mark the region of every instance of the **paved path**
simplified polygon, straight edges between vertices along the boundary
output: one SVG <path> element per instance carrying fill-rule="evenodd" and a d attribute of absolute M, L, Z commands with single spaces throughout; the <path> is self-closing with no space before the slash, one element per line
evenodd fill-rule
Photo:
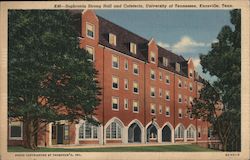
<path fill-rule="evenodd" d="M 74 148 L 102 148 L 119 147 L 128 147 L 145 146 L 159 146 L 164 145 L 162 146 L 167 145 L 180 145 L 191 144 L 189 143 L 185 143 L 181 142 L 183 143 L 155 143 L 141 144 L 137 143 L 129 144 L 107 144 L 103 145 L 99 144 L 89 144 L 83 145 L 85 144 L 79 145 L 56 145 L 50 146 L 47 148 L 69 148 L 67 149 Z"/>

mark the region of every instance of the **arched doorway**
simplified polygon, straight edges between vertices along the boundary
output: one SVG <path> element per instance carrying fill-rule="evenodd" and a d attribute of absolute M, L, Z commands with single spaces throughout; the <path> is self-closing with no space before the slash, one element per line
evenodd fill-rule
<path fill-rule="evenodd" d="M 147 142 L 157 142 L 158 141 L 157 137 L 158 133 L 157 135 L 157 129 L 155 125 L 154 124 L 150 124 L 148 128 L 147 129 Z"/>
<path fill-rule="evenodd" d="M 131 143 L 140 143 L 141 141 L 141 130 L 138 124 L 137 123 L 133 123 L 132 126 L 131 124 L 128 130 L 128 142 Z"/>
<path fill-rule="evenodd" d="M 169 126 L 168 125 L 164 125 L 166 126 L 162 129 L 162 142 L 171 142 L 171 130 Z"/>

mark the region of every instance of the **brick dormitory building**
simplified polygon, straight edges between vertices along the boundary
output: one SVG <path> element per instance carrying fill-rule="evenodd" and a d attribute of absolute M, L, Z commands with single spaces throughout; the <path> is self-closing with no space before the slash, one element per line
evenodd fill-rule
<path fill-rule="evenodd" d="M 202 87 L 201 79 L 194 69 L 194 65 L 191 58 L 187 60 L 159 46 L 154 39 L 147 40 L 97 15 L 91 10 L 86 10 L 81 13 L 81 31 L 80 46 L 93 55 L 92 59 L 95 67 L 98 71 L 98 79 L 101 89 L 101 102 L 96 111 L 94 118 L 102 124 L 99 126 L 95 126 L 83 120 L 76 124 L 62 120 L 56 124 L 52 124 L 47 125 L 48 132 L 42 132 L 38 134 L 38 146 L 49 146 L 61 144 L 70 145 L 104 144 L 117 143 L 121 144 L 134 143 L 175 143 L 179 142 L 202 143 L 209 141 L 208 123 L 202 120 L 193 118 L 188 109 L 193 99 L 199 95 L 199 91 Z M 21 145 L 23 142 L 23 126 L 22 122 L 9 122 L 8 145 Z"/>

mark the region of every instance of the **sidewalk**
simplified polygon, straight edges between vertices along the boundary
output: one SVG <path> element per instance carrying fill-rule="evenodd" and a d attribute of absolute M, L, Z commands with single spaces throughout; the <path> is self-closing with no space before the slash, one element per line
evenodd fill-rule
<path fill-rule="evenodd" d="M 138 143 L 122 144 L 104 144 L 106 145 L 98 144 L 89 144 L 83 145 L 85 144 L 77 145 L 57 145 L 49 146 L 46 148 L 66 148 L 64 149 L 71 148 L 103 148 L 120 147 L 130 147 L 147 146 L 159 146 L 163 145 L 161 146 L 170 145 L 179 145 L 192 144 L 190 143 L 180 143 L 176 142 L 178 143 L 152 143 L 142 144 Z"/>

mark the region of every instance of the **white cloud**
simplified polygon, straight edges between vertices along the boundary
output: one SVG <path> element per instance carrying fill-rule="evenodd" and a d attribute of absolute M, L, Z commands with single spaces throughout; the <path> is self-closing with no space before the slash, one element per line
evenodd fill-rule
<path fill-rule="evenodd" d="M 180 40 L 180 41 L 176 43 L 171 47 L 174 52 L 180 53 L 191 52 L 195 52 L 198 48 L 202 47 L 206 47 L 207 45 L 207 44 L 202 42 L 198 42 L 194 40 L 190 37 L 186 36 L 183 36 Z"/>
<path fill-rule="evenodd" d="M 170 49 L 171 48 L 170 44 L 159 41 L 158 44 L 160 46 L 166 49 Z"/>
<path fill-rule="evenodd" d="M 200 64 L 200 59 L 198 58 L 193 58 L 192 60 L 195 68 L 197 68 Z"/>

